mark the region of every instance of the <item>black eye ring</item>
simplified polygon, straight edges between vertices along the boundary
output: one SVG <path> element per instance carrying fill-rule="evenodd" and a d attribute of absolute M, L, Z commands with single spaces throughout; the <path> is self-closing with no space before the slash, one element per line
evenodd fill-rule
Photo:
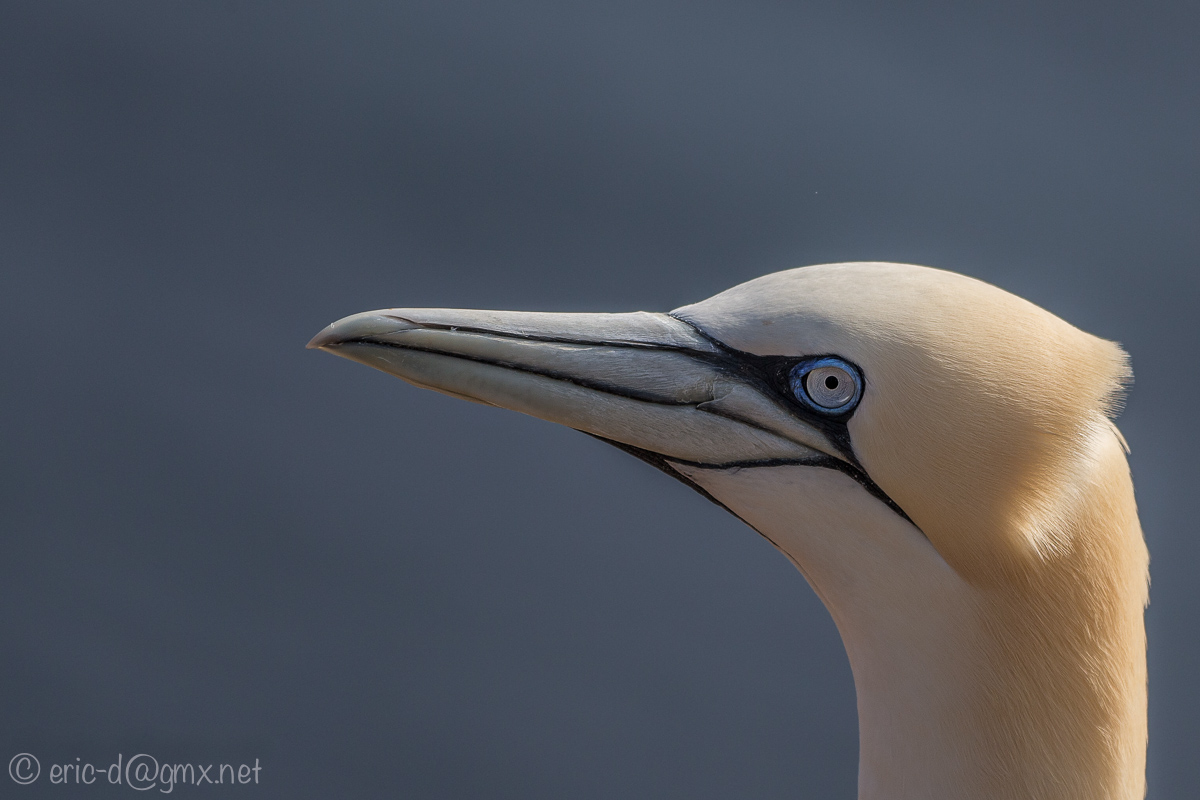
<path fill-rule="evenodd" d="M 826 415 L 842 416 L 854 410 L 861 398 L 864 383 L 861 374 L 855 366 L 840 358 L 831 356 L 806 360 L 794 365 L 789 374 L 789 383 L 793 396 L 810 409 Z"/>

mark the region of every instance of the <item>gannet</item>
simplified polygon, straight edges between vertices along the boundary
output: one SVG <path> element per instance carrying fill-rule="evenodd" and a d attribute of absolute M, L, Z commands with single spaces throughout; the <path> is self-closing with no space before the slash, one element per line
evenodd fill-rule
<path fill-rule="evenodd" d="M 808 267 L 767 275 L 669 313 L 559 313 L 399 308 L 356 314 L 330 325 L 308 344 L 448 395 L 531 414 L 604 439 L 681 480 L 740 518 L 791 560 L 827 607 L 844 641 L 857 693 L 860 739 L 859 796 L 862 800 L 963 799 L 1132 800 L 1145 796 L 1146 672 L 1143 612 L 1147 600 L 1148 557 L 1137 516 L 1124 441 L 1112 420 L 1130 372 L 1124 351 L 997 287 L 955 273 L 913 265 L 849 263 Z"/>

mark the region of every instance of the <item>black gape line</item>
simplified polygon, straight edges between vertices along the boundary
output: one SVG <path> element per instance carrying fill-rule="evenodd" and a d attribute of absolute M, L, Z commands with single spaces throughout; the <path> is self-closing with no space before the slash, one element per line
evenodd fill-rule
<path fill-rule="evenodd" d="M 673 464 L 685 465 L 703 469 L 732 469 L 742 467 L 765 467 L 791 465 L 824 467 L 846 471 L 843 467 L 849 466 L 831 457 L 822 455 L 807 459 L 734 462 L 718 465 L 712 465 L 667 458 L 661 454 L 584 431 L 580 432 L 611 445 L 639 459 L 689 487 L 739 520 L 761 536 L 777 549 L 787 555 L 787 551 L 767 534 L 746 520 L 690 478 L 673 468 Z M 914 522 L 869 479 L 860 478 L 853 473 L 847 472 L 875 496 L 882 500 L 887 506 L 916 527 Z"/>
<path fill-rule="evenodd" d="M 739 515 L 696 483 L 673 468 L 673 463 L 698 469 L 719 470 L 746 468 L 764 468 L 786 466 L 822 467 L 842 472 L 852 478 L 871 494 L 908 522 L 917 527 L 908 515 L 864 472 L 852 465 L 824 454 L 802 459 L 775 459 L 752 461 L 737 461 L 714 464 L 695 462 L 664 456 L 655 452 L 586 432 L 581 432 L 612 445 L 636 457 L 684 483 L 714 503 L 740 519 Z"/>
<path fill-rule="evenodd" d="M 797 364 L 827 355 L 817 354 L 801 357 L 756 355 L 730 347 L 688 320 L 669 314 L 674 319 L 688 326 L 718 351 L 709 353 L 678 346 L 609 340 L 581 341 L 569 338 L 522 333 L 502 332 L 471 326 L 418 322 L 394 315 L 384 316 L 427 329 L 461 332 L 546 343 L 667 351 L 676 352 L 707 363 L 773 397 L 788 411 L 825 435 L 845 460 L 822 454 L 802 459 L 778 459 L 716 463 L 692 462 L 667 456 L 593 434 L 587 434 L 615 446 L 681 481 L 734 516 L 738 515 L 700 486 L 671 467 L 672 463 L 703 469 L 760 468 L 782 466 L 807 466 L 828 468 L 843 472 L 905 520 L 919 529 L 905 511 L 870 478 L 854 453 L 847 423 L 856 408 L 842 412 L 818 413 L 796 399 L 791 392 L 790 373 Z M 366 336 L 345 341 L 341 344 L 357 343 L 423 352 L 487 364 L 567 382 L 593 390 L 640 401 L 668 405 L 662 398 L 634 391 L 621 386 L 503 360 L 445 352 L 432 348 L 407 345 Z M 737 422 L 753 427 L 760 427 L 738 417 Z M 864 393 L 866 378 L 857 365 L 853 365 L 862 377 Z"/>

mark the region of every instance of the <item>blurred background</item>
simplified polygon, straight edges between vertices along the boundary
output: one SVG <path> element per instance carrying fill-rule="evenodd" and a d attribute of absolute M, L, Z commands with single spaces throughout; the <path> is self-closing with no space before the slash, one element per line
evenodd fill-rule
<path fill-rule="evenodd" d="M 353 312 L 396 305 L 552 310 L 668 310 L 779 268 L 843 260 L 908 261 L 961 271 L 1008 289 L 1130 350 L 1137 378 L 1120 424 L 1129 441 L 1143 523 L 1152 553 L 1150 798 L 1200 797 L 1200 660 L 1196 468 L 1200 213 L 1200 16 L 1194 3 L 508 2 L 34 2 L 0 4 L 0 312 L 10 328 L 0 361 L 0 638 L 0 764 L 23 750 L 39 756 L 42 779 L 2 791 L 10 797 L 128 796 L 129 788 L 50 786 L 52 763 L 108 763 L 142 752 L 173 762 L 261 762 L 260 785 L 184 792 L 262 797 L 854 798 L 858 753 L 850 668 L 830 618 L 796 571 L 759 536 L 667 476 L 588 437 L 536 420 L 423 392 L 365 367 L 303 348 L 324 324 Z"/>

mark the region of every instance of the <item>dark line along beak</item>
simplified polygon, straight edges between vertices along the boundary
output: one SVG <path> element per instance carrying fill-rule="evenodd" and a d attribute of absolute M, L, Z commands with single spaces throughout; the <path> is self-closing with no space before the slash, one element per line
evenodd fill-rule
<path fill-rule="evenodd" d="M 568 314 L 438 309 L 391 309 L 352 315 L 329 326 L 307 345 L 364 363 L 413 384 L 472 401 L 507 408 L 571 427 L 613 443 L 667 471 L 672 462 L 710 468 L 796 464 L 831 467 L 845 471 L 903 515 L 865 474 L 852 455 L 844 428 L 802 418 L 762 375 L 761 358 L 727 348 L 687 323 L 666 314 L 639 312 L 620 314 Z"/>

